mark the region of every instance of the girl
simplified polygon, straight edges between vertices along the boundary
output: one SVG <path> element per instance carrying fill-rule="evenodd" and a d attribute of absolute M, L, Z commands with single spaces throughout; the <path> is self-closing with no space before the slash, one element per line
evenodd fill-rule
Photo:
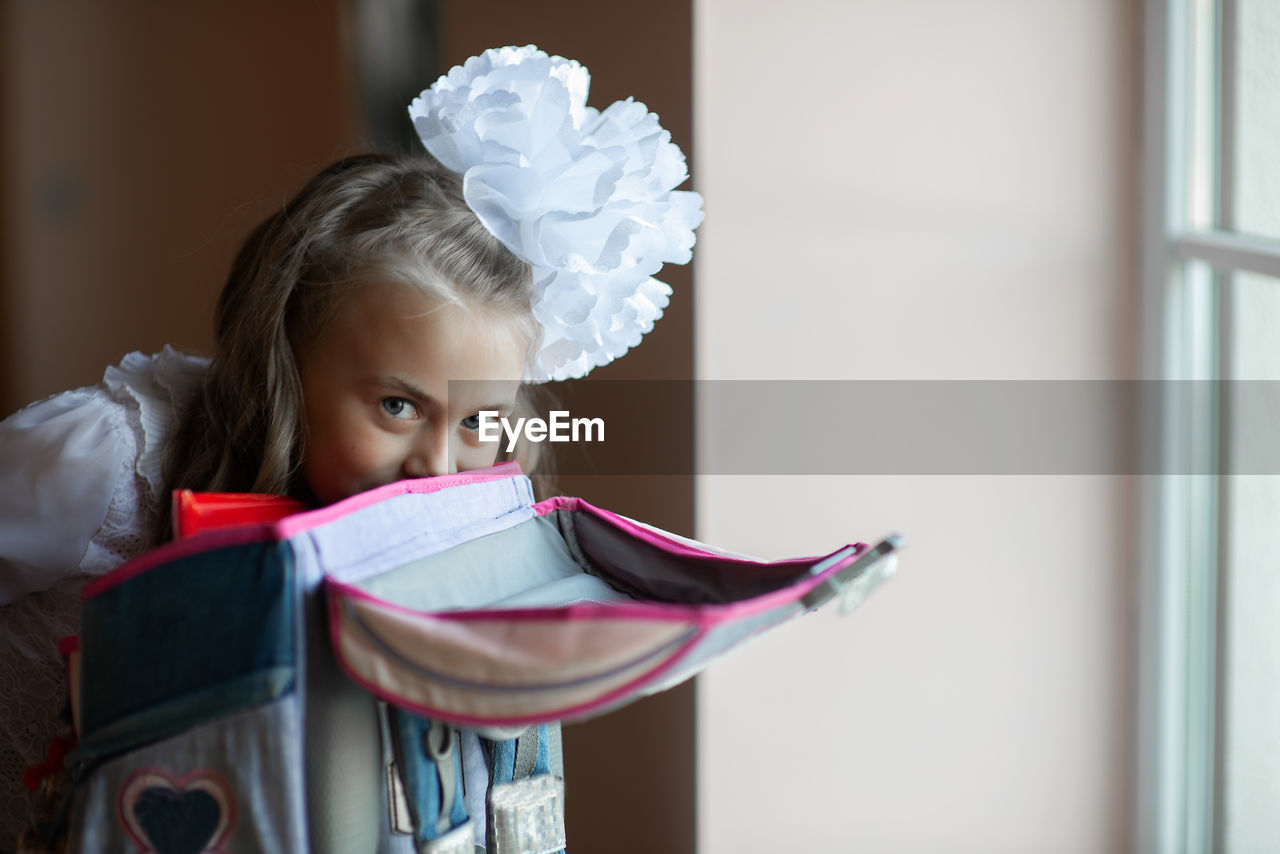
<path fill-rule="evenodd" d="M 494 464 L 495 447 L 475 442 L 475 414 L 483 407 L 511 409 L 533 335 L 530 269 L 486 231 L 462 200 L 461 180 L 429 157 L 369 156 L 342 161 L 318 175 L 291 203 L 253 232 L 236 260 L 217 311 L 217 357 L 209 366 L 171 350 L 147 360 L 135 354 L 108 372 L 102 387 L 63 394 L 18 413 L 0 427 L 5 472 L 4 557 L 0 666 L 9 689 L 0 693 L 0 712 L 6 720 L 5 829 L 10 844 L 26 815 L 21 790 L 22 767 L 36 764 L 47 740 L 60 734 L 62 667 L 56 649 L 57 636 L 74 633 L 78 590 L 85 577 L 108 569 L 159 542 L 166 523 L 165 498 L 173 488 L 287 493 L 319 505 L 401 478 L 430 476 Z M 506 392 L 502 400 L 449 399 L 449 379 L 495 380 Z M 169 468 L 162 474 L 159 461 L 167 450 Z"/>
<path fill-rule="evenodd" d="M 106 373 L 102 386 L 64 393 L 27 408 L 0 424 L 0 719 L 0 851 L 12 846 L 29 816 L 21 769 L 39 763 L 47 742 L 66 733 L 64 680 L 56 639 L 78 631 L 78 591 L 85 581 L 154 546 L 167 531 L 171 489 L 282 493 L 319 506 L 401 478 L 430 476 L 492 465 L 496 448 L 478 441 L 478 412 L 515 409 L 522 381 L 578 377 L 636 344 L 661 313 L 670 289 L 650 277 L 667 261 L 687 262 L 701 211 L 697 194 L 671 191 L 685 179 L 683 157 L 642 104 L 620 101 L 601 114 L 585 106 L 588 74 L 576 63 L 528 47 L 491 50 L 440 78 L 409 110 L 429 155 L 366 155 L 343 160 L 318 174 L 290 203 L 252 232 L 233 265 L 216 312 L 216 355 L 210 363 L 169 350 L 149 358 L 134 353 Z M 53 757 L 25 782 L 52 779 Z"/>

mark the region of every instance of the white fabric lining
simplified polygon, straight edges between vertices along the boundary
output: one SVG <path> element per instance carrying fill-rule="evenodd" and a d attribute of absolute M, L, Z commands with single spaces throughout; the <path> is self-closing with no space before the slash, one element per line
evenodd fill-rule
<path fill-rule="evenodd" d="M 373 595 L 412 609 L 434 611 L 490 607 L 525 607 L 566 604 L 583 601 L 604 602 L 630 598 L 588 572 L 573 557 L 553 519 L 538 516 L 501 531 L 458 545 L 445 553 L 429 556 L 365 581 L 360 587 Z"/>

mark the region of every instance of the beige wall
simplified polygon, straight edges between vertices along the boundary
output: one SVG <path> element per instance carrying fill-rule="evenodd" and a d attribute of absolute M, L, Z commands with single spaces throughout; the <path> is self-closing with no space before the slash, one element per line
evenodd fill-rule
<path fill-rule="evenodd" d="M 1091 379 L 1130 377 L 1134 373 L 1138 4 L 1113 0 L 864 0 L 860 2 L 698 0 L 695 17 L 697 180 L 709 213 L 699 237 L 696 360 L 700 379 Z M 1130 484 L 1113 476 L 703 477 L 698 482 L 697 536 L 723 546 L 770 557 L 818 552 L 899 529 L 910 540 L 897 577 L 847 620 L 824 612 L 781 630 L 711 668 L 698 685 L 699 852 L 831 851 L 1077 854 L 1122 850 L 1126 829 L 1131 572 Z M 838 442 L 839 424 L 807 424 L 803 412 L 767 412 L 761 414 Z M 698 416 L 699 449 L 710 448 L 729 426 L 703 410 Z"/>

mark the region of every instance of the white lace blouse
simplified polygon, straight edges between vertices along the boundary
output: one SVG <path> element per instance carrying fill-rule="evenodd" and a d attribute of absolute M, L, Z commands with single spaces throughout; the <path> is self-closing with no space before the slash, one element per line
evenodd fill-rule
<path fill-rule="evenodd" d="M 175 415 L 197 390 L 208 362 L 168 348 L 153 357 L 134 352 L 106 371 L 101 384 L 59 394 L 29 406 L 0 423 L 0 850 L 12 845 L 27 816 L 27 795 L 21 780 L 23 769 L 42 760 L 47 743 L 68 730 L 62 714 L 66 701 L 64 668 L 56 647 L 60 639 L 79 632 L 79 592 L 84 582 L 151 548 L 163 506 L 163 453 L 174 427 Z"/>

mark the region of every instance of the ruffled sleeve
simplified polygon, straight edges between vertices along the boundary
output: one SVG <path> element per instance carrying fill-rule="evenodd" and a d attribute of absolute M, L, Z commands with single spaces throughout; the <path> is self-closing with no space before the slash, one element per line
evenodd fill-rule
<path fill-rule="evenodd" d="M 115 400 L 124 406 L 135 441 L 136 462 L 133 469 L 141 492 L 138 508 L 154 511 L 153 505 L 163 499 L 163 468 L 165 452 L 176 425 L 178 414 L 184 410 L 199 388 L 209 364 L 208 359 L 187 355 L 168 346 L 160 353 L 150 357 L 136 352 L 127 355 L 118 365 L 107 368 L 102 385 Z M 108 524 L 128 527 L 128 520 L 108 517 Z"/>
<path fill-rule="evenodd" d="M 135 451 L 134 435 L 128 424 L 125 409 L 100 388 L 87 388 L 58 395 L 23 409 L 0 423 L 0 604 L 7 604 L 29 592 L 47 589 L 79 568 L 92 539 L 104 521 L 122 479 L 129 478 Z"/>
<path fill-rule="evenodd" d="M 72 573 L 101 574 L 152 546 L 163 500 L 163 456 L 179 412 L 198 389 L 209 362 L 168 348 L 153 357 L 131 352 L 120 364 L 107 369 L 102 385 L 64 393 L 32 405 L 0 423 L 0 606 L 31 592 L 46 589 Z"/>

